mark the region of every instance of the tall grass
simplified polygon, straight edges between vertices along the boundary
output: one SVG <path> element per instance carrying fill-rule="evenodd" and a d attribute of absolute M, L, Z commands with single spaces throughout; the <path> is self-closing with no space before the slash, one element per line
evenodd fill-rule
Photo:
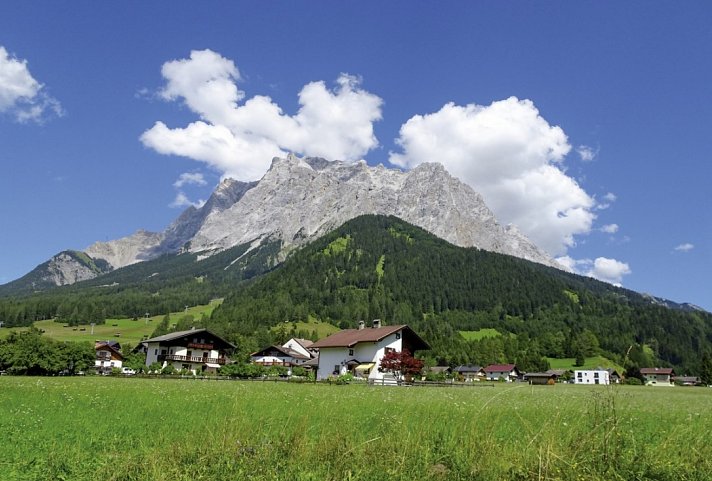
<path fill-rule="evenodd" d="M 342 386 L 303 384 L 95 378 L 27 378 L 1 377 L 0 382 L 0 430 L 7 441 L 0 452 L 0 480 L 18 480 L 264 480 L 609 480 L 613 479 L 702 480 L 712 479 L 711 414 L 712 390 L 672 388 L 497 385 L 494 389 Z"/>

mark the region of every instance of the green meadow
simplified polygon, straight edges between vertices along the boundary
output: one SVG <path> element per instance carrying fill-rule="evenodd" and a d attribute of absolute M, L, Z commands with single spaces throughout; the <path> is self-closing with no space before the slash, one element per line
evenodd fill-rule
<path fill-rule="evenodd" d="M 57 480 L 150 480 L 154 481 L 223 480 L 706 480 L 712 479 L 712 413 L 712 390 L 705 388 L 665 388 L 506 384 L 484 387 L 381 387 L 263 382 L 96 377 L 50 378 L 0 376 L 0 428 L 5 440 L 0 455 L 0 472 L 6 481 Z"/>
<path fill-rule="evenodd" d="M 66 324 L 49 319 L 35 322 L 34 327 L 43 330 L 46 336 L 59 341 L 84 341 L 105 340 L 116 340 L 123 343 L 130 343 L 134 345 L 144 338 L 149 337 L 163 318 L 165 314 L 154 316 L 142 317 L 135 320 L 127 318 L 117 319 L 106 319 L 106 323 L 93 326 L 88 325 L 70 326 Z M 222 299 L 215 299 L 208 304 L 189 307 L 184 311 L 170 313 L 171 318 L 174 323 L 183 316 L 190 315 L 197 319 L 204 315 L 210 316 L 215 308 L 222 303 Z M 28 328 L 0 328 L 0 338 L 6 337 L 11 331 L 22 331 Z"/>

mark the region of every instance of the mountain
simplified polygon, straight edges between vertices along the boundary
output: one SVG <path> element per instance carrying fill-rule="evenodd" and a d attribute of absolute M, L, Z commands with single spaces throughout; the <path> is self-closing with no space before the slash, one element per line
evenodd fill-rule
<path fill-rule="evenodd" d="M 67 250 L 59 253 L 40 265 L 24 276 L 0 287 L 0 291 L 4 295 L 12 295 L 23 294 L 46 290 L 53 287 L 73 284 L 82 281 L 95 278 L 112 270 L 108 262 L 100 258 L 93 258 L 81 251 Z"/>
<path fill-rule="evenodd" d="M 390 324 L 410 324 L 434 347 L 432 356 L 449 364 L 495 362 L 521 362 L 518 356 L 539 359 L 543 357 L 577 357 L 580 351 L 587 355 L 602 354 L 622 364 L 631 361 L 642 367 L 661 364 L 674 366 L 682 372 L 696 372 L 703 354 L 712 349 L 712 314 L 702 311 L 686 311 L 652 303 L 646 296 L 602 282 L 510 256 L 453 245 L 395 217 L 362 216 L 350 221 L 290 256 L 281 266 L 231 294 L 214 313 L 207 326 L 228 336 L 248 336 L 286 320 L 297 321 L 310 317 L 347 327 L 356 327 L 357 321 L 379 318 Z M 500 346 L 486 357 L 484 344 L 468 344 L 456 333 L 492 327 L 502 334 L 510 334 L 517 341 L 501 340 Z"/>
<path fill-rule="evenodd" d="M 38 284 L 15 282 L 13 289 L 28 292 L 98 276 L 108 271 L 157 258 L 163 255 L 187 252 L 208 256 L 242 244 L 258 245 L 265 239 L 282 242 L 282 260 L 291 251 L 327 233 L 351 219 L 364 214 L 394 215 L 458 246 L 473 247 L 515 256 L 546 265 L 563 268 L 547 254 L 531 242 L 513 226 L 500 225 L 479 194 L 451 175 L 439 164 L 423 164 L 408 172 L 382 167 L 369 167 L 364 161 L 351 163 L 313 158 L 301 159 L 291 155 L 285 159 L 275 158 L 269 170 L 260 181 L 247 183 L 229 179 L 223 180 L 201 208 L 189 207 L 163 232 L 158 233 L 141 230 L 130 236 L 117 240 L 92 244 L 83 253 L 104 267 L 100 269 L 85 269 L 81 259 L 69 258 L 54 275 L 47 271 L 35 276 L 57 281 Z M 82 271 L 82 276 L 74 276 L 75 271 Z M 0 295 L 8 290 L 0 286 Z"/>

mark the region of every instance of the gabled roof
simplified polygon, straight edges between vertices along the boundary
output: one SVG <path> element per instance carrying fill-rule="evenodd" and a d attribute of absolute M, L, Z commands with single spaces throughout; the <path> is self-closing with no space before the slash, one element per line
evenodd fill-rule
<path fill-rule="evenodd" d="M 123 354 L 117 349 L 109 343 L 106 343 L 102 341 L 97 341 L 95 344 L 95 351 L 102 350 L 107 350 L 113 353 L 119 358 L 123 361 L 124 358 Z"/>
<path fill-rule="evenodd" d="M 460 365 L 462 366 L 457 366 L 453 371 L 458 373 L 475 372 L 483 371 L 482 367 L 480 366 L 468 365 Z"/>
<path fill-rule="evenodd" d="M 545 372 L 533 372 L 524 374 L 525 379 L 526 378 L 554 378 L 559 377 L 558 375 L 552 372 L 548 371 Z"/>
<path fill-rule="evenodd" d="M 311 347 L 314 342 L 310 340 L 298 338 L 293 338 L 296 342 L 300 344 L 303 348 L 307 349 L 311 348 Z"/>
<path fill-rule="evenodd" d="M 485 373 L 496 372 L 510 372 L 513 370 L 518 370 L 515 364 L 493 364 L 484 368 Z"/>
<path fill-rule="evenodd" d="M 269 355 L 270 352 L 275 350 L 286 356 L 291 357 L 297 359 L 303 359 L 305 360 L 312 359 L 308 356 L 306 356 L 299 352 L 285 347 L 276 345 L 272 345 L 265 348 L 261 350 L 251 354 L 251 356 L 262 356 Z"/>
<path fill-rule="evenodd" d="M 153 338 L 142 341 L 142 343 L 165 342 L 180 339 L 186 337 L 192 336 L 203 333 L 204 334 L 208 334 L 232 348 L 236 348 L 236 346 L 217 335 L 207 329 L 202 328 L 200 329 L 194 329 L 174 332 Z"/>
<path fill-rule="evenodd" d="M 378 342 L 390 335 L 402 330 L 404 339 L 407 340 L 414 350 L 427 349 L 431 347 L 407 325 L 397 325 L 375 328 L 353 329 L 343 330 L 316 342 L 309 347 L 314 348 L 352 347 L 359 343 L 366 342 Z"/>
<path fill-rule="evenodd" d="M 641 368 L 640 370 L 641 374 L 645 375 L 648 374 L 655 374 L 670 375 L 674 374 L 674 370 L 671 368 L 661 368 L 656 367 L 652 368 Z"/>

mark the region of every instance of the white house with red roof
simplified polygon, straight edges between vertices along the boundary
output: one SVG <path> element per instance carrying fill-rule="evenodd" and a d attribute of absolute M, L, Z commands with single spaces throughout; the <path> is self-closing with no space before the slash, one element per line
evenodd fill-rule
<path fill-rule="evenodd" d="M 401 352 L 406 348 L 412 355 L 415 351 L 430 349 L 429 345 L 407 325 L 381 326 L 380 320 L 374 320 L 372 327 L 366 327 L 362 320 L 358 329 L 349 329 L 340 331 L 309 346 L 319 350 L 319 359 L 316 379 L 321 380 L 345 374 L 349 372 L 358 377 L 376 381 L 389 379 L 393 376 L 379 371 L 380 361 L 389 350 Z"/>
<path fill-rule="evenodd" d="M 507 382 L 511 382 L 515 380 L 520 376 L 520 372 L 517 368 L 515 364 L 493 364 L 483 368 L 487 379 L 495 381 L 502 380 Z"/>
<path fill-rule="evenodd" d="M 674 386 L 673 376 L 675 371 L 671 368 L 664 368 L 654 367 L 652 368 L 641 368 L 640 372 L 645 381 L 645 385 L 656 386 Z"/>

